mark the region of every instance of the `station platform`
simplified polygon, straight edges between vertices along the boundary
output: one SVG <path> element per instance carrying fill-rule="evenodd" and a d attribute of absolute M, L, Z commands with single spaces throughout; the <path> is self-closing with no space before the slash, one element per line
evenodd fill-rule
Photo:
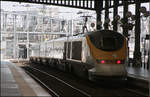
<path fill-rule="evenodd" d="M 150 81 L 150 76 L 149 78 L 150 74 L 149 70 L 143 67 L 139 67 L 129 66 L 127 67 L 128 77 L 127 75 L 128 83 L 128 84 L 136 86 L 141 88 L 146 89 L 148 90 L 150 85 L 149 83 Z"/>
<path fill-rule="evenodd" d="M 148 81 L 150 81 L 150 70 L 143 68 L 145 67 L 139 67 L 141 68 L 137 67 L 133 67 L 131 63 L 130 66 L 129 66 L 126 68 L 128 73 L 128 77 L 135 78 L 133 79 L 138 79 Z M 16 59 L 11 59 L 10 58 L 11 62 L 15 63 L 19 63 L 17 62 L 24 64 L 22 63 L 27 62 L 30 60 L 24 59 L 18 59 L 20 60 Z"/>
<path fill-rule="evenodd" d="M 17 96 L 34 96 L 32 97 L 39 96 L 47 96 L 51 97 L 52 96 L 48 94 L 50 93 L 45 92 L 47 91 L 45 90 L 36 82 L 20 68 L 15 64 L 7 60 L 2 60 L 0 61 L 1 77 L 1 89 L 0 96 L 8 96 L 6 97 L 12 96 L 16 97 Z"/>
<path fill-rule="evenodd" d="M 21 64 L 25 63 L 23 62 L 29 62 L 26 60 L 19 61 L 17 60 L 10 60 L 12 61 L 6 60 L 1 60 L 0 64 L 1 74 L 1 96 L 47 96 L 51 97 L 52 96 L 48 93 L 36 82 L 20 68 L 17 64 L 19 62 Z M 131 67 L 127 67 L 128 75 L 129 79 L 130 77 L 129 83 L 137 83 L 137 85 L 141 85 L 142 87 L 146 87 L 147 89 L 147 83 L 149 83 L 149 78 L 150 74 L 148 70 L 143 68 L 138 68 L 130 66 Z M 141 81 L 138 81 L 139 80 Z M 144 85 L 146 86 L 143 86 Z"/>
<path fill-rule="evenodd" d="M 127 67 L 128 76 L 131 77 L 143 80 L 145 80 L 149 81 L 150 79 L 150 74 L 149 70 L 141 67 L 141 68 L 129 66 L 130 67 Z"/>

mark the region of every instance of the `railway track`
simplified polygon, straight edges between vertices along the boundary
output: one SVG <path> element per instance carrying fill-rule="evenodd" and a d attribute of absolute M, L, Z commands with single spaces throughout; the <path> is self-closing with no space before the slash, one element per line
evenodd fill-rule
<path fill-rule="evenodd" d="M 35 64 L 33 65 L 29 64 L 31 65 L 27 67 L 23 67 L 27 73 L 43 85 L 49 92 L 53 97 L 67 96 L 80 97 L 80 96 L 83 97 L 115 97 L 148 97 L 148 95 L 146 94 L 140 93 L 140 92 L 130 88 L 128 88 L 125 86 L 117 88 L 109 88 L 109 86 L 107 86 L 107 88 L 97 84 L 84 80 L 79 79 L 75 77 L 76 76 L 70 74 L 70 77 L 69 74 L 60 72 L 59 70 L 57 71 L 54 70 L 50 68 L 44 67 L 46 66 L 42 66 Z M 108 84 L 104 82 L 104 84 L 105 84 L 107 85 Z"/>
<path fill-rule="evenodd" d="M 52 96 L 52 97 L 56 97 L 54 96 L 59 97 L 59 96 L 56 92 L 51 89 L 43 82 L 37 77 L 30 72 L 28 71 L 25 72 L 29 75 L 30 75 L 30 76 L 41 84 Z M 24 69 L 25 69 L 25 68 L 24 67 Z"/>
<path fill-rule="evenodd" d="M 129 88 L 125 88 L 126 91 L 132 93 L 136 95 L 135 97 L 147 97 L 149 96 L 145 94 L 135 90 Z"/>
<path fill-rule="evenodd" d="M 45 87 L 52 96 L 61 97 L 71 96 L 76 97 L 90 97 L 92 96 L 87 93 L 81 90 L 80 90 L 73 86 L 54 76 L 47 73 L 38 69 L 31 67 L 27 66 L 29 67 L 24 67 L 24 68 L 29 75 L 31 76 L 41 84 Z"/>

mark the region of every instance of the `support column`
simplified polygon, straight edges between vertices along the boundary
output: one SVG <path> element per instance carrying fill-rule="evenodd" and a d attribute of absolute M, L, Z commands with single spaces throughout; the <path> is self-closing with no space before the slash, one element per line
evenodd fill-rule
<path fill-rule="evenodd" d="M 118 0 L 114 0 L 114 7 L 113 11 L 114 9 L 113 16 L 114 23 L 113 26 L 113 30 L 116 31 L 118 30 L 118 24 L 116 19 L 115 21 L 115 16 L 118 15 L 118 3 L 119 1 Z"/>
<path fill-rule="evenodd" d="M 128 0 L 123 0 L 123 8 L 124 6 L 123 13 L 123 35 L 127 38 L 127 42 L 128 54 L 128 58 L 129 56 L 129 52 L 130 48 L 128 44 L 129 44 L 128 41 L 129 41 L 128 34 L 128 26 L 127 28 L 128 24 L 128 19 L 127 15 L 128 9 Z M 128 64 L 129 66 L 131 65 L 129 64 Z"/>
<path fill-rule="evenodd" d="M 3 29 L 4 33 L 7 33 L 7 12 L 5 15 L 3 12 Z M 5 52 L 4 56 L 6 56 L 3 58 L 7 59 L 7 46 L 5 46 Z M 1 35 L 1 39 L 3 37 L 2 33 Z M 6 41 L 6 43 L 7 43 L 7 42 Z"/>
<path fill-rule="evenodd" d="M 18 16 L 14 15 L 13 18 L 13 28 L 14 36 L 13 47 L 14 45 L 13 50 L 13 57 L 15 60 L 16 56 L 16 17 Z"/>
<path fill-rule="evenodd" d="M 141 4 L 139 0 L 134 1 L 137 3 L 135 3 L 136 5 L 136 13 L 135 11 L 136 15 L 135 28 L 135 42 L 134 55 L 134 64 L 133 65 L 137 67 L 141 67 L 142 63 L 141 55 L 140 48 L 140 39 L 141 29 L 140 16 L 140 11 L 139 11 Z"/>
<path fill-rule="evenodd" d="M 150 72 L 149 66 L 150 67 L 150 45 L 149 45 L 149 51 L 148 51 L 148 61 L 147 61 L 147 69 L 148 69 L 148 71 Z M 150 16 L 149 16 L 149 35 L 150 35 Z M 150 39 L 149 39 L 149 43 L 150 43 Z M 149 6 L 150 6 L 150 3 L 149 3 Z M 150 86 L 150 84 L 149 85 Z M 149 9 L 150 9 L 150 8 Z M 149 38 L 150 38 L 150 37 Z"/>
<path fill-rule="evenodd" d="M 29 59 L 29 14 L 27 14 L 27 28 L 28 26 L 27 31 L 27 45 L 26 43 L 27 51 L 27 59 Z"/>
<path fill-rule="evenodd" d="M 95 8 L 97 16 L 97 21 L 96 19 L 97 24 L 96 28 L 98 29 L 96 30 L 101 30 L 102 26 L 101 28 L 101 13 L 103 5 L 103 0 L 97 1 L 99 0 L 95 0 Z"/>
<path fill-rule="evenodd" d="M 97 30 L 101 30 L 102 29 L 101 24 L 101 11 L 96 11 L 97 17 L 97 21 L 96 19 L 97 23 L 97 28 L 96 26 Z"/>
<path fill-rule="evenodd" d="M 105 22 L 107 18 L 108 20 L 109 16 L 109 2 L 110 2 L 112 1 L 105 0 Z M 109 28 L 108 25 L 109 27 L 108 23 L 104 23 L 104 29 L 108 29 Z"/>
<path fill-rule="evenodd" d="M 124 22 L 123 31 L 123 35 L 125 35 L 128 39 L 128 28 L 126 27 L 128 22 L 128 17 L 127 19 L 126 15 L 128 11 L 128 0 L 124 0 L 123 3 L 124 8 L 123 15 Z"/>

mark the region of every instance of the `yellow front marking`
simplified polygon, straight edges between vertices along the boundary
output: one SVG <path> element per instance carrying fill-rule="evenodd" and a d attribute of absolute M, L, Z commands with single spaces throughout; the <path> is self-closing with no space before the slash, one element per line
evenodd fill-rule
<path fill-rule="evenodd" d="M 87 41 L 88 45 L 89 45 L 90 51 L 92 55 L 96 62 L 96 59 L 110 60 L 114 60 L 118 59 L 122 60 L 126 59 L 127 53 L 127 48 L 126 44 L 127 44 L 125 40 L 124 42 L 124 46 L 120 49 L 116 51 L 111 51 L 109 52 L 101 50 L 95 47 L 90 40 L 88 36 L 86 37 Z M 113 54 L 117 55 L 117 57 L 115 57 L 117 58 L 113 57 Z"/>

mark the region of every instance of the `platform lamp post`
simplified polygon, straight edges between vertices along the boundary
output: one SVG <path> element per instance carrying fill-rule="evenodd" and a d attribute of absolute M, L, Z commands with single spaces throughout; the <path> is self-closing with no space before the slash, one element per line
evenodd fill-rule
<path fill-rule="evenodd" d="M 120 26 L 122 27 L 124 36 L 127 38 L 127 46 L 128 46 L 128 56 L 131 57 L 129 56 L 129 42 L 128 41 L 129 41 L 129 36 L 131 35 L 128 33 L 129 30 L 132 30 L 135 25 L 134 22 L 135 21 L 135 15 L 132 15 L 132 13 L 130 11 L 127 11 L 126 13 L 124 13 L 124 17 L 120 19 L 119 19 L 119 16 L 116 16 L 116 20 L 120 20 L 121 25 Z M 130 65 L 130 64 L 127 64 Z M 130 58 L 129 59 L 130 59 Z"/>
<path fill-rule="evenodd" d="M 143 58 L 144 62 L 144 68 L 147 68 L 148 69 L 150 67 L 148 66 L 149 64 L 147 61 L 147 67 L 146 66 L 146 40 L 150 40 L 150 35 L 147 34 L 144 40 L 144 60 Z M 149 58 L 150 50 L 148 50 L 148 60 L 149 62 Z M 149 43 L 149 45 L 150 45 L 150 44 Z M 150 49 L 150 48 L 149 47 L 149 49 Z"/>
<path fill-rule="evenodd" d="M 120 16 L 118 15 L 114 16 L 113 22 L 112 20 L 111 22 L 112 26 L 113 24 L 113 29 L 114 31 L 118 31 L 118 25 L 120 20 Z"/>
<path fill-rule="evenodd" d="M 141 25 L 140 12 L 139 8 L 140 9 L 141 4 L 139 0 L 135 0 L 135 11 L 136 15 L 135 20 L 136 18 L 135 23 L 135 44 L 134 51 L 133 66 L 136 67 L 141 67 L 142 61 L 140 49 L 140 42 L 141 28 L 140 29 Z"/>
<path fill-rule="evenodd" d="M 147 11 L 146 7 L 142 7 L 138 10 L 142 13 L 141 18 L 145 18 L 149 20 L 149 24 L 148 22 L 149 27 L 149 29 L 148 27 L 149 32 L 146 36 L 144 42 L 144 69 L 146 67 L 148 69 L 149 69 L 150 61 L 150 11 Z M 146 65 L 145 58 L 146 53 L 145 52 L 145 46 L 146 42 L 145 44 L 146 40 L 149 40 L 149 43 L 148 54 L 147 67 L 145 65 Z"/>
<path fill-rule="evenodd" d="M 149 46 L 148 57 L 147 68 L 150 72 L 149 66 L 150 68 L 150 10 L 149 12 Z M 149 11 L 150 9 L 150 2 L 149 4 Z M 150 95 L 150 90 L 149 92 L 149 97 Z M 150 83 L 149 86 L 150 88 Z"/>
<path fill-rule="evenodd" d="M 110 19 L 109 18 L 105 18 L 104 25 L 104 29 L 109 29 L 110 24 L 108 23 L 110 23 Z"/>
<path fill-rule="evenodd" d="M 140 65 L 141 63 L 142 65 L 142 61 L 140 49 L 140 35 L 141 31 L 140 26 L 140 21 L 141 17 L 145 16 L 143 17 L 148 17 L 150 13 L 147 11 L 146 7 L 141 7 L 140 4 L 142 4 L 138 1 L 136 1 L 136 14 L 137 12 L 136 17 L 136 21 L 135 25 L 136 23 L 135 28 L 135 45 L 134 56 L 134 60 L 135 66 L 139 67 Z M 143 15 L 141 16 L 141 12 Z"/>

